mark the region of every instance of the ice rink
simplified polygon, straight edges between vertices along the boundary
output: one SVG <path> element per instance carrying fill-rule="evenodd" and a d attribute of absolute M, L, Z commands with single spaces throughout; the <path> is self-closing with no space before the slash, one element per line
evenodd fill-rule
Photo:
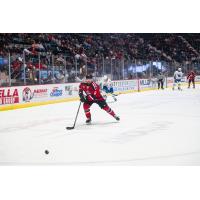
<path fill-rule="evenodd" d="M 200 165 L 200 85 L 195 89 L 190 89 L 184 88 L 183 91 L 172 91 L 170 88 L 163 91 L 152 91 L 119 95 L 117 102 L 113 103 L 110 96 L 108 100 L 110 106 L 120 117 L 122 121 L 118 122 L 104 111 L 100 109 L 97 105 L 93 105 L 91 109 L 92 115 L 92 125 L 86 125 L 84 113 L 82 107 L 79 114 L 75 130 L 66 130 L 66 126 L 72 126 L 79 102 L 78 101 L 41 106 L 8 111 L 0 112 L 0 165 L 7 165 L 32 164 L 58 164 L 81 165 Z M 45 150 L 49 150 L 49 154 L 45 154 Z"/>

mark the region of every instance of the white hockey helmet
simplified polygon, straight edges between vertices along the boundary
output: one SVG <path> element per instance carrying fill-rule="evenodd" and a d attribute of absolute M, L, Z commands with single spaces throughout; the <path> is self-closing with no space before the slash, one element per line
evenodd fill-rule
<path fill-rule="evenodd" d="M 104 75 L 103 79 L 106 80 L 108 79 L 107 75 Z"/>
<path fill-rule="evenodd" d="M 181 71 L 182 70 L 180 66 L 178 69 L 178 71 Z"/>

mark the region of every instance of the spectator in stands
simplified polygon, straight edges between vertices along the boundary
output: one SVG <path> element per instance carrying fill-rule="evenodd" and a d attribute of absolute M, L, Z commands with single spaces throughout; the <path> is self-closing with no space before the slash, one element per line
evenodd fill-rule
<path fill-rule="evenodd" d="M 66 69 L 63 67 L 61 70 L 69 70 L 76 65 L 79 70 L 85 65 L 92 74 L 94 71 L 98 72 L 96 75 L 100 76 L 101 67 L 102 63 L 98 65 L 97 61 L 104 58 L 106 63 L 106 56 L 109 61 L 112 57 L 118 61 L 122 59 L 155 61 L 160 60 L 168 62 L 180 63 L 184 60 L 189 62 L 194 63 L 199 59 L 199 53 L 198 53 L 200 42 L 200 34 L 120 34 L 61 34 L 32 34 L 22 33 L 18 34 L 0 34 L 0 55 L 7 56 L 9 51 L 11 57 L 20 57 L 24 51 L 26 55 L 26 62 L 30 59 L 34 66 L 43 70 L 46 70 L 52 67 L 52 54 L 58 55 L 58 59 L 68 56 L 66 63 L 58 63 L 54 60 L 54 65 L 61 67 L 66 65 Z M 17 73 L 12 77 L 19 79 L 20 75 L 20 71 L 23 64 L 15 58 L 12 62 L 12 72 Z M 38 52 L 40 52 L 41 57 L 51 57 L 47 63 L 41 59 L 41 65 L 38 64 Z M 114 78 L 119 79 L 121 76 L 118 66 L 113 71 Z M 69 72 L 69 79 L 71 82 L 74 78 L 74 73 Z M 138 76 L 147 78 L 148 74 L 139 73 Z M 195 72 L 199 72 L 198 67 Z M 28 69 L 31 69 L 27 63 Z M 85 74 L 81 70 L 80 73 Z"/>
<path fill-rule="evenodd" d="M 11 73 L 12 71 L 11 75 L 12 79 L 15 79 L 20 77 L 21 73 L 21 69 L 23 64 L 22 59 L 23 58 L 20 57 L 16 58 L 16 59 L 12 64 L 12 69 Z"/>
<path fill-rule="evenodd" d="M 82 79 L 86 76 L 87 72 L 86 65 L 82 65 L 80 69 L 80 79 Z"/>

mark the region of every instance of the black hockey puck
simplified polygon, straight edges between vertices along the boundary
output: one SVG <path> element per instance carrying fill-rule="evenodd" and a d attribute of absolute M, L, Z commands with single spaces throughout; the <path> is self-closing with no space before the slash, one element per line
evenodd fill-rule
<path fill-rule="evenodd" d="M 45 154 L 49 154 L 49 151 L 47 150 L 45 150 Z"/>

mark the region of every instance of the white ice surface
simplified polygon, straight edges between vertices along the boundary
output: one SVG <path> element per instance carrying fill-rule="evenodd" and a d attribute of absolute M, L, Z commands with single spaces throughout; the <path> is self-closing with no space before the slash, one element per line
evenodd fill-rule
<path fill-rule="evenodd" d="M 67 164 L 90 165 L 200 165 L 200 89 L 198 84 L 196 89 L 185 89 L 182 91 L 173 91 L 169 89 L 162 91 L 152 91 L 119 95 L 117 103 L 109 103 L 110 107 L 120 116 L 121 121 L 117 122 L 104 111 L 100 109 L 97 105 L 93 105 L 91 109 L 92 115 L 92 125 L 85 125 L 85 118 L 82 107 L 74 130 L 65 130 L 66 126 L 72 126 L 79 102 L 69 102 L 29 108 L 0 112 L 0 165 L 15 164 Z M 47 155 L 43 152 L 47 149 L 50 153 Z"/>

